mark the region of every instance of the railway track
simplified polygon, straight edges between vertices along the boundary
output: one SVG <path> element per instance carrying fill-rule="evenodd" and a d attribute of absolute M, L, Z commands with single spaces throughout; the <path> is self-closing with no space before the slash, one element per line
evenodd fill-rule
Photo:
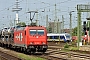
<path fill-rule="evenodd" d="M 75 52 L 64 52 L 59 50 L 54 50 L 54 49 L 52 50 L 52 49 L 48 49 L 46 53 L 42 54 L 42 53 L 37 53 L 33 55 L 32 56 L 37 56 L 37 57 L 45 58 L 46 60 L 90 60 L 90 56 L 89 55 L 85 55 L 85 54 L 79 54 L 79 53 L 75 53 Z M 5 58 L 7 59 L 2 59 L 2 60 L 22 60 L 22 59 L 19 59 L 10 55 L 7 56 L 7 54 L 4 55 L 0 52 L 0 56 L 2 54 L 3 56 L 6 56 Z M 6 53 L 6 52 L 5 52 Z M 31 55 L 30 56 L 31 56 Z M 8 58 L 8 59 L 7 58 Z"/>
<path fill-rule="evenodd" d="M 61 42 L 48 42 L 48 45 L 51 46 L 58 46 L 62 47 L 67 43 Z"/>
<path fill-rule="evenodd" d="M 0 60 L 25 60 L 23 59 L 22 59 L 16 56 L 11 54 L 10 51 L 6 50 L 7 49 L 0 48 Z"/>
<path fill-rule="evenodd" d="M 58 47 L 55 46 L 50 46 L 48 47 L 52 47 L 45 52 L 47 53 L 41 54 L 43 53 L 38 54 L 38 53 L 32 55 L 32 56 L 37 56 L 38 57 L 45 58 L 47 60 L 90 60 L 90 56 L 88 54 L 84 54 L 73 52 L 66 52 L 59 50 L 63 48 L 61 47 L 56 46 Z M 0 59 L 2 60 L 13 60 L 11 59 L 16 60 L 23 60 L 17 57 L 13 57 L 12 55 L 5 54 L 5 55 L 1 52 L 0 51 L 0 56 L 3 56 L 3 58 L 5 58 L 5 59 L 1 59 L 2 58 L 0 57 Z M 5 53 L 6 53 L 6 52 L 5 51 Z M 31 55 L 30 55 L 30 56 L 31 56 Z"/>
<path fill-rule="evenodd" d="M 90 60 L 90 55 L 88 54 L 82 54 L 74 52 L 67 52 L 55 50 L 49 50 L 41 57 L 44 57 L 49 60 L 56 60 L 54 59 L 59 60 L 61 59 L 62 60 Z"/>
<path fill-rule="evenodd" d="M 59 57 L 53 56 L 52 57 L 50 53 L 46 53 L 44 54 L 35 54 L 34 56 L 40 57 L 45 59 L 48 60 L 68 60 L 65 58 Z M 52 51 L 51 53 L 54 52 L 56 51 Z"/>
<path fill-rule="evenodd" d="M 38 57 L 45 58 L 47 60 L 66 60 L 68 59 L 64 57 L 63 59 L 62 56 L 55 56 L 53 53 L 57 52 L 58 53 L 57 51 L 53 50 L 54 51 L 49 51 L 44 54 L 36 54 L 34 55 Z"/>
<path fill-rule="evenodd" d="M 89 54 L 83 54 L 80 52 L 81 53 L 73 51 L 67 52 L 61 51 L 64 47 L 63 48 L 64 44 L 63 42 L 60 47 L 58 44 L 57 46 L 53 45 L 54 46 L 49 45 L 48 47 L 49 49 L 45 52 L 47 53 L 39 55 L 37 54 L 38 57 L 46 58 L 44 59 L 48 60 L 90 60 L 90 58 Z M 63 45 L 62 46 L 62 44 L 63 44 Z"/>

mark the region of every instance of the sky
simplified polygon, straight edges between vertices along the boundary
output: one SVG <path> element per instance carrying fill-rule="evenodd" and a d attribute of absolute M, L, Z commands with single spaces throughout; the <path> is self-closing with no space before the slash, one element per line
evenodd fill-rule
<path fill-rule="evenodd" d="M 73 28 L 77 26 L 77 10 L 76 8 L 78 4 L 90 4 L 90 0 L 19 0 L 19 4 L 21 5 L 19 5 L 22 9 L 23 10 L 19 11 L 19 18 L 20 22 L 26 22 L 24 23 L 29 24 L 30 22 L 30 17 L 29 13 L 26 12 L 31 11 L 37 11 L 39 12 L 35 14 L 33 21 L 34 23 L 36 19 L 37 21 L 37 17 L 38 19 L 38 24 L 45 26 L 46 26 L 46 15 L 48 15 L 48 21 L 50 22 L 55 20 L 55 3 L 56 5 L 56 12 L 57 20 L 59 19 L 60 22 L 62 22 L 62 14 L 64 17 L 64 28 L 69 28 L 70 20 L 69 22 L 70 18 L 70 14 L 69 16 L 70 11 L 74 11 L 76 12 L 72 12 L 72 26 Z M 17 0 L 0 0 L 0 28 L 5 27 L 3 26 L 8 26 L 6 27 L 10 26 L 11 23 L 15 24 L 14 23 L 16 12 L 14 12 L 13 13 L 12 8 L 15 8 L 15 1 Z M 88 12 L 84 13 L 82 11 L 82 21 L 86 21 L 87 13 Z M 32 15 L 33 17 L 33 12 Z M 38 13 L 38 17 L 37 16 Z M 42 12 L 43 11 L 45 12 Z"/>

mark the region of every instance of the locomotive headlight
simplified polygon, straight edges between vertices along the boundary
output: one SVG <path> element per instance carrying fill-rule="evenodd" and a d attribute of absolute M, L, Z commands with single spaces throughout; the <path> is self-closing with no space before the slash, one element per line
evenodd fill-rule
<path fill-rule="evenodd" d="M 45 44 L 45 42 L 42 42 L 42 44 Z"/>
<path fill-rule="evenodd" d="M 33 42 L 30 42 L 30 44 L 33 44 Z"/>

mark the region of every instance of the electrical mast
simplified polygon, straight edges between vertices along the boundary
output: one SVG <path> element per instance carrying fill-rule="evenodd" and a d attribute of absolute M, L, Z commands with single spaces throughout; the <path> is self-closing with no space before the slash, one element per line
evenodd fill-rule
<path fill-rule="evenodd" d="M 62 33 L 64 33 L 64 18 L 62 14 Z"/>
<path fill-rule="evenodd" d="M 19 2 L 20 1 L 16 0 L 16 2 L 15 6 L 16 4 L 15 8 L 12 8 L 13 13 L 15 10 L 16 14 L 16 20 L 15 18 L 16 24 L 19 23 L 19 19 L 18 12 L 22 10 L 23 9 L 19 7 Z"/>
<path fill-rule="evenodd" d="M 54 33 L 57 33 L 57 16 L 56 7 L 56 3 L 55 5 L 55 15 L 54 26 Z"/>
<path fill-rule="evenodd" d="M 90 42 L 90 38 L 89 40 L 90 33 L 89 35 L 90 31 L 90 16 L 90 12 L 87 12 L 88 15 L 86 19 L 87 19 L 88 24 L 88 28 L 87 29 L 89 29 L 89 30 L 87 30 L 88 34 L 87 33 L 88 37 L 88 45 Z M 88 5 L 90 5 L 89 2 Z M 88 7 L 86 8 L 89 8 L 90 6 Z"/>
<path fill-rule="evenodd" d="M 48 15 L 46 15 L 46 26 L 48 29 Z"/>

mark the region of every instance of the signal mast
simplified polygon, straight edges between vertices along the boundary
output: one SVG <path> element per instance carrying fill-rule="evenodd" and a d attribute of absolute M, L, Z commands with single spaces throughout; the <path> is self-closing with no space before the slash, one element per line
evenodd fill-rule
<path fill-rule="evenodd" d="M 19 23 L 19 19 L 18 12 L 22 10 L 23 9 L 19 7 L 19 2 L 20 1 L 16 0 L 16 3 L 15 6 L 16 4 L 15 8 L 12 8 L 13 13 L 14 12 L 16 12 L 16 19 L 15 20 L 16 24 Z"/>

